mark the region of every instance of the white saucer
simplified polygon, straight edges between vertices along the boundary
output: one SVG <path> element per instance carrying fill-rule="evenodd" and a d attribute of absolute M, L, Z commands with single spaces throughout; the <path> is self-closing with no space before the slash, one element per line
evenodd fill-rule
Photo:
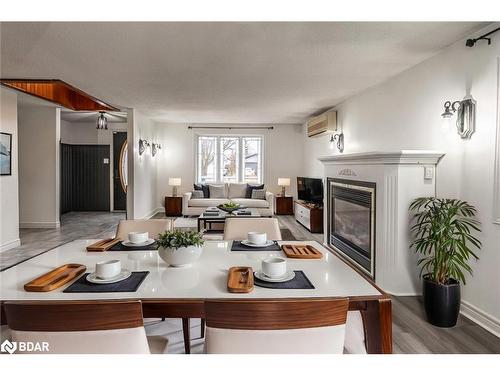
<path fill-rule="evenodd" d="M 255 244 L 247 240 L 242 240 L 241 243 L 242 244 L 246 246 L 258 248 L 271 246 L 272 245 L 274 244 L 274 241 L 270 240 L 267 240 L 265 244 Z"/>
<path fill-rule="evenodd" d="M 277 279 L 271 278 L 267 276 L 261 271 L 256 271 L 255 273 L 255 277 L 261 280 L 268 282 L 275 282 L 277 283 L 284 282 L 292 280 L 295 276 L 295 272 L 291 270 L 289 270 L 285 275 Z"/>
<path fill-rule="evenodd" d="M 156 241 L 153 239 L 148 239 L 147 241 L 140 243 L 133 243 L 127 240 L 128 241 L 122 241 L 122 245 L 129 247 L 136 247 L 147 246 L 152 244 Z"/>
<path fill-rule="evenodd" d="M 122 270 L 122 272 L 116 276 L 110 279 L 101 279 L 96 277 L 95 273 L 91 273 L 87 275 L 86 280 L 91 283 L 98 284 L 108 284 L 117 282 L 122 281 L 126 279 L 131 276 L 131 272 L 127 270 Z"/>

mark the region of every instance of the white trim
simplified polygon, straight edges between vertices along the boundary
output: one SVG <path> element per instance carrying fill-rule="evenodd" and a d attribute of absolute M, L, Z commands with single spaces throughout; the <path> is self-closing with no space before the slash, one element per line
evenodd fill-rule
<path fill-rule="evenodd" d="M 489 314 L 485 312 L 465 301 L 461 301 L 461 309 L 460 313 L 474 322 L 496 336 L 500 338 L 500 320 L 497 319 Z"/>
<path fill-rule="evenodd" d="M 158 213 L 160 213 L 164 211 L 164 208 L 162 207 L 158 207 L 154 209 L 147 214 L 142 217 L 141 219 L 150 219 Z"/>
<path fill-rule="evenodd" d="M 326 164 L 406 164 L 431 164 L 436 165 L 445 154 L 439 151 L 423 150 L 401 150 L 403 151 L 387 152 L 374 152 L 358 153 L 327 156 L 318 158 L 318 160 Z"/>
<path fill-rule="evenodd" d="M 492 218 L 494 224 L 500 224 L 500 57 L 497 57 L 497 121 L 496 134 L 495 157 L 494 183 L 493 190 L 493 213 Z"/>
<path fill-rule="evenodd" d="M 58 228 L 60 227 L 60 223 L 61 222 L 58 221 L 54 222 L 20 222 L 19 224 L 19 228 L 28 229 L 26 228 L 39 229 L 51 229 Z"/>
<path fill-rule="evenodd" d="M 19 238 L 16 239 L 0 245 L 0 253 L 11 249 L 17 247 L 21 245 L 21 242 Z"/>

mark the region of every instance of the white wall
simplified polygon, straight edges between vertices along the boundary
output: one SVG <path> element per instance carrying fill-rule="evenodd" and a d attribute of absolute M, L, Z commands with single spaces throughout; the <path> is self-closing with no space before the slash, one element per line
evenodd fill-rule
<path fill-rule="evenodd" d="M 143 114 L 133 109 L 128 111 L 129 172 L 128 177 L 129 181 L 127 195 L 127 214 L 128 218 L 140 219 L 152 217 L 156 212 L 159 206 L 157 202 L 157 169 L 158 155 L 152 158 L 151 148 L 147 148 L 144 154 L 140 155 L 138 145 L 139 139 L 144 139 L 151 143 L 156 139 L 155 132 L 155 126 L 153 122 Z M 133 168 L 129 168 L 132 164 Z"/>
<path fill-rule="evenodd" d="M 21 228 L 55 228 L 60 226 L 59 218 L 60 212 L 59 204 L 60 200 L 60 186 L 59 182 L 60 168 L 59 153 L 60 147 L 59 143 L 60 137 L 60 109 L 47 106 L 22 105 L 18 109 L 19 153 L 19 204 L 20 208 L 19 219 Z"/>
<path fill-rule="evenodd" d="M 439 197 L 459 198 L 469 202 L 478 208 L 483 231 L 480 237 L 483 243 L 479 262 L 470 262 L 475 274 L 463 289 L 464 304 L 462 312 L 482 323 L 489 329 L 500 335 L 500 283 L 497 278 L 500 267 L 500 225 L 492 224 L 494 195 L 493 188 L 497 107 L 498 57 L 500 53 L 500 36 L 495 35 L 490 46 L 479 41 L 474 48 L 465 47 L 465 41 L 458 42 L 434 57 L 373 88 L 351 98 L 336 107 L 345 136 L 345 153 L 410 149 L 432 149 L 445 151 L 446 155 L 437 168 L 437 193 Z M 456 133 L 454 126 L 455 116 L 449 130 L 444 130 L 441 115 L 445 100 L 457 100 L 469 93 L 477 100 L 477 115 L 476 132 L 470 140 L 462 140 Z M 328 147 L 328 136 L 309 140 L 304 134 L 304 174 L 321 176 L 323 169 L 316 157 L 337 153 Z"/>
<path fill-rule="evenodd" d="M 159 155 L 158 172 L 158 193 L 157 202 L 162 206 L 165 195 L 171 195 L 173 188 L 168 186 L 168 177 L 182 177 L 182 185 L 179 189 L 180 194 L 192 190 L 195 177 L 195 134 L 260 135 L 264 137 L 264 182 L 267 190 L 277 193 L 282 190 L 277 185 L 278 177 L 291 177 L 291 186 L 287 189 L 287 193 L 296 196 L 296 177 L 301 173 L 303 152 L 302 125 L 273 125 L 275 130 L 257 130 L 189 129 L 187 124 L 176 124 L 156 123 L 157 139 L 163 147 Z M 249 126 L 251 125 L 231 124 L 230 127 Z M 219 125 L 210 124 L 210 126 L 229 126 L 229 124 Z M 268 124 L 257 125 L 253 124 L 250 126 L 271 126 Z"/>
<path fill-rule="evenodd" d="M 18 224 L 19 220 L 18 178 L 18 137 L 17 114 L 17 96 L 15 92 L 0 87 L 0 131 L 12 134 L 12 146 L 11 153 L 12 163 L 11 167 L 12 175 L 8 176 L 0 176 L 0 204 L 1 208 L 0 219 L 0 251 L 6 250 L 20 245 Z"/>

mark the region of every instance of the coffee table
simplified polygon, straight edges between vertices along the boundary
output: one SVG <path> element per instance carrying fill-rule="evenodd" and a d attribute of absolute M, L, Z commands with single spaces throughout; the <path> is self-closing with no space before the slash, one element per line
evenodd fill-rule
<path fill-rule="evenodd" d="M 203 212 L 197 219 L 198 233 L 203 229 L 212 232 L 222 232 L 220 231 L 212 229 L 212 224 L 217 223 L 225 223 L 226 218 L 256 218 L 261 216 L 258 210 L 254 208 L 247 208 L 243 210 L 251 213 L 248 215 L 238 215 L 238 211 L 235 211 L 231 214 L 222 210 L 218 209 L 218 214 L 216 215 L 205 216 Z"/>

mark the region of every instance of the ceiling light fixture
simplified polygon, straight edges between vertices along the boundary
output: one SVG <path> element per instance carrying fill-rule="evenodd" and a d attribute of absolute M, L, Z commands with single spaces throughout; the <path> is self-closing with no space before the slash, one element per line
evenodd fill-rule
<path fill-rule="evenodd" d="M 468 47 L 474 47 L 475 43 L 480 40 L 487 40 L 489 46 L 490 44 L 491 46 L 491 38 L 488 38 L 486 37 L 500 30 L 500 27 L 499 27 L 477 38 L 473 39 L 467 39 L 465 45 Z"/>
<path fill-rule="evenodd" d="M 105 113 L 104 111 L 100 111 L 98 116 L 97 119 L 97 124 L 96 129 L 101 130 L 107 130 L 108 128 L 108 122 L 106 116 L 105 118 Z"/>

